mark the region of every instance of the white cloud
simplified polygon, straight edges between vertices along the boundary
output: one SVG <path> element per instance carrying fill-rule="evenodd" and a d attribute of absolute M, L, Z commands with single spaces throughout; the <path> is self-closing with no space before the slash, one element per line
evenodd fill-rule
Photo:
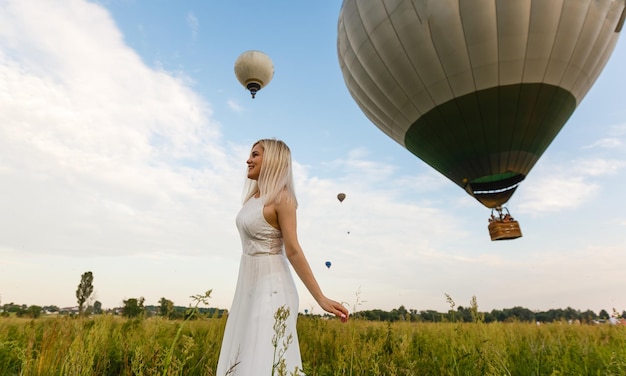
<path fill-rule="evenodd" d="M 622 146 L 623 145 L 622 141 L 618 138 L 604 138 L 584 147 L 582 148 L 584 149 L 595 148 L 595 147 L 606 148 L 618 148 Z"/>
<path fill-rule="evenodd" d="M 533 179 L 532 184 L 526 183 L 521 194 L 519 209 L 522 213 L 536 213 L 555 212 L 576 207 L 592 197 L 597 192 L 599 188 L 597 184 L 590 183 L 580 176 L 571 176 L 564 173 L 560 173 L 552 176 L 542 176 Z"/>
<path fill-rule="evenodd" d="M 134 52 L 125 46 L 109 15 L 102 9 L 90 3 L 71 2 L 69 9 L 44 2 L 12 2 L 0 14 L 0 94 L 3 109 L 0 113 L 0 157 L 4 161 L 0 174 L 0 183 L 6 193 L 1 222 L 9 235 L 3 238 L 6 247 L 32 252 L 50 251 L 60 254 L 127 254 L 146 250 L 179 253 L 196 253 L 206 249 L 208 240 L 202 236 L 202 229 L 212 226 L 223 227 L 222 221 L 201 210 L 212 203 L 214 210 L 234 210 L 217 197 L 231 195 L 230 185 L 239 183 L 241 178 L 232 153 L 220 146 L 220 125 L 211 118 L 211 109 L 186 84 L 185 80 L 145 66 Z"/>
<path fill-rule="evenodd" d="M 626 166 L 626 161 L 615 159 L 592 158 L 588 159 L 581 159 L 571 161 L 568 165 L 544 164 L 525 181 L 518 195 L 521 202 L 519 208 L 521 212 L 538 214 L 558 211 L 575 208 L 596 197 L 602 189 L 602 178 L 611 175 L 615 175 Z"/>
<path fill-rule="evenodd" d="M 232 110 L 239 113 L 240 112 L 244 112 L 245 110 L 246 109 L 242 106 L 236 101 L 231 99 L 232 100 L 228 100 L 227 103 L 228 107 Z"/>
<path fill-rule="evenodd" d="M 591 149 L 595 148 L 604 149 L 615 149 L 622 150 L 625 144 L 624 144 L 626 132 L 626 124 L 618 124 L 610 127 L 607 138 L 606 136 L 597 140 L 588 145 L 585 146 L 581 149 Z"/>
<path fill-rule="evenodd" d="M 626 161 L 622 160 L 611 159 L 591 158 L 593 159 L 577 160 L 573 162 L 573 171 L 584 176 L 592 176 L 594 177 L 608 175 L 613 175 L 626 166 Z"/>
<path fill-rule="evenodd" d="M 191 30 L 193 40 L 194 39 L 195 40 L 198 34 L 199 30 L 199 23 L 198 19 L 193 12 L 189 12 L 186 19 L 187 23 Z"/>

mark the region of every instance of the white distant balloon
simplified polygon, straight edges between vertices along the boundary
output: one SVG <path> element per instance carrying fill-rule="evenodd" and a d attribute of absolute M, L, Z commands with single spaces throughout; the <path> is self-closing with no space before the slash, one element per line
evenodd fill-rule
<path fill-rule="evenodd" d="M 272 60 L 263 52 L 255 50 L 251 50 L 243 53 L 236 60 L 234 68 L 237 79 L 246 89 L 250 91 L 252 98 L 255 98 L 256 93 L 264 87 L 268 85 L 272 78 L 274 73 L 274 66 Z"/>

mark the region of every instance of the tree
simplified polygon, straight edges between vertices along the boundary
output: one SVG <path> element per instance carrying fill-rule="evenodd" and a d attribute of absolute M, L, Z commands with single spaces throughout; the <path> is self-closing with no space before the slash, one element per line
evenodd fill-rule
<path fill-rule="evenodd" d="M 95 301 L 93 306 L 93 310 L 94 314 L 101 314 L 102 312 L 102 303 L 99 301 Z"/>
<path fill-rule="evenodd" d="M 42 310 L 42 306 L 32 305 L 28 307 L 29 308 L 25 311 L 25 315 L 32 318 L 37 318 L 41 316 Z"/>
<path fill-rule="evenodd" d="M 162 317 L 169 318 L 170 318 L 174 310 L 174 305 L 172 301 L 162 297 L 159 301 L 160 306 L 159 307 L 159 313 Z"/>
<path fill-rule="evenodd" d="M 520 306 L 516 306 L 510 309 L 505 309 L 504 311 L 507 316 L 507 321 L 519 321 L 534 322 L 536 321 L 535 317 L 535 313 L 528 309 Z"/>
<path fill-rule="evenodd" d="M 48 312 L 53 312 L 57 313 L 61 310 L 60 309 L 58 306 L 54 305 L 49 305 L 51 306 L 43 306 L 42 309 L 43 311 Z"/>
<path fill-rule="evenodd" d="M 93 275 L 91 271 L 88 271 L 81 276 L 81 280 L 76 291 L 77 302 L 79 307 L 79 315 L 83 316 L 85 302 L 87 301 L 93 292 Z"/>
<path fill-rule="evenodd" d="M 597 316 L 594 312 L 590 310 L 586 310 L 586 311 L 581 313 L 581 320 L 585 323 L 589 324 L 590 323 L 597 318 Z"/>
<path fill-rule="evenodd" d="M 124 305 L 122 312 L 123 316 L 130 318 L 138 317 L 143 314 L 144 310 L 144 306 L 143 306 L 145 299 L 142 297 L 138 299 L 132 298 L 123 301 Z"/>
<path fill-rule="evenodd" d="M 477 299 L 475 295 L 471 298 L 470 304 L 470 308 L 469 309 L 472 320 L 472 322 L 476 323 L 481 322 L 481 323 L 485 321 L 485 317 L 484 313 L 479 312 L 478 307 Z"/>
<path fill-rule="evenodd" d="M 405 307 L 402 305 L 397 309 L 393 309 L 391 312 L 390 316 L 390 321 L 399 321 L 397 320 L 405 321 L 408 312 Z"/>

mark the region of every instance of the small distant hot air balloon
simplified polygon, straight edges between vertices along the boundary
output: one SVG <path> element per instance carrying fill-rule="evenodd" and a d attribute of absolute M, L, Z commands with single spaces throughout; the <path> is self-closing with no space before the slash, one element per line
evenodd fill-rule
<path fill-rule="evenodd" d="M 343 202 L 346 197 L 346 194 L 344 193 L 340 193 L 337 195 L 337 199 L 338 199 L 340 203 Z"/>
<path fill-rule="evenodd" d="M 330 268 L 331 266 L 331 262 L 330 261 L 326 261 L 325 264 L 327 268 Z"/>
<path fill-rule="evenodd" d="M 274 66 L 272 60 L 263 52 L 255 50 L 251 50 L 243 53 L 236 60 L 234 68 L 237 79 L 246 89 L 250 91 L 252 98 L 255 98 L 256 93 L 264 87 L 268 85 L 272 78 L 274 73 Z"/>

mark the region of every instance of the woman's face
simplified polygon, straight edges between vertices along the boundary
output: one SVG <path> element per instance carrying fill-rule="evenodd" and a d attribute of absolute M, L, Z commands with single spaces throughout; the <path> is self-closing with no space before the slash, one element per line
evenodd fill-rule
<path fill-rule="evenodd" d="M 263 153 L 264 151 L 260 144 L 257 143 L 252 149 L 250 156 L 246 163 L 247 163 L 248 167 L 247 178 L 254 180 L 258 180 L 260 173 L 261 167 L 263 160 Z"/>

